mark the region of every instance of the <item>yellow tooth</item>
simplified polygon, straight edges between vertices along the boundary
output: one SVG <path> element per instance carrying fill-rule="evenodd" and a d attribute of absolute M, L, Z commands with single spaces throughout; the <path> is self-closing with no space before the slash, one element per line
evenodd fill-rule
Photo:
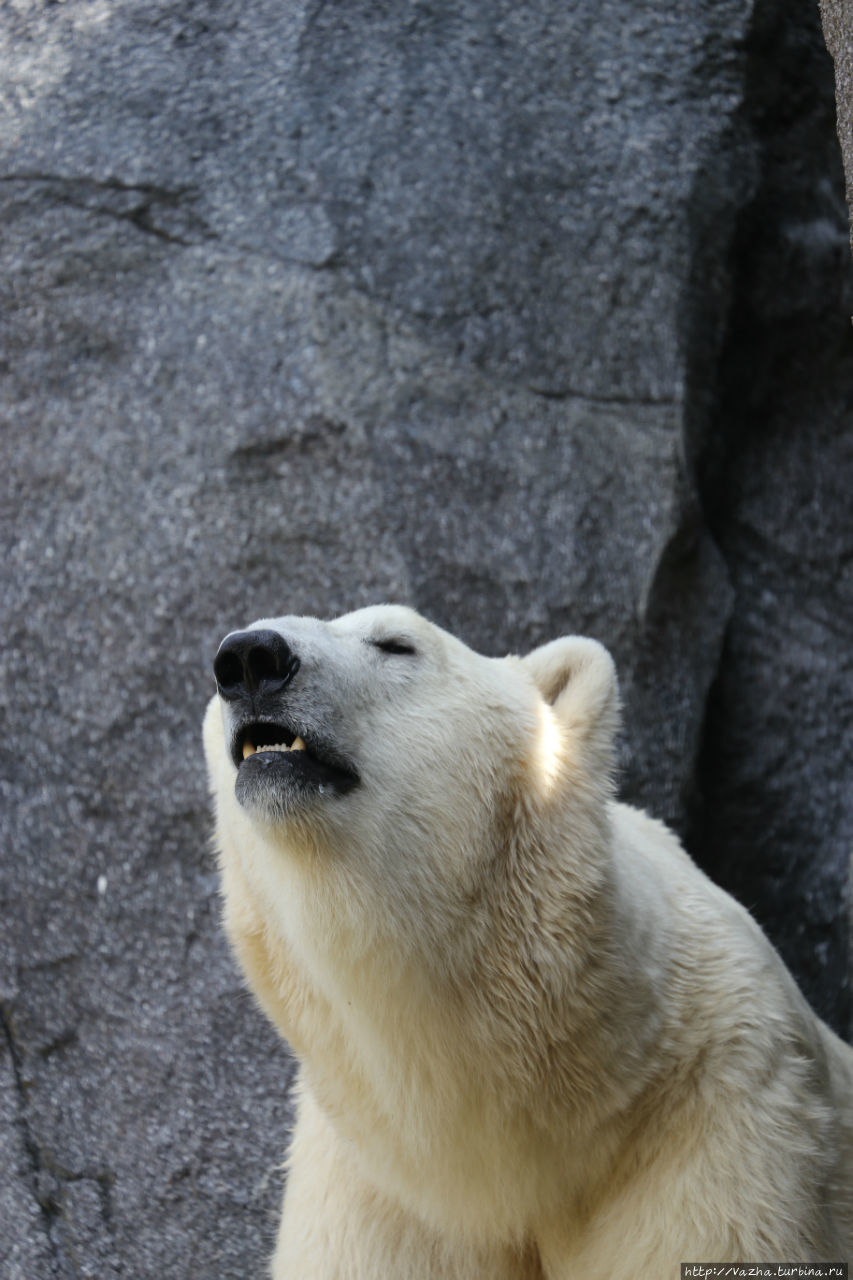
<path fill-rule="evenodd" d="M 256 747 L 248 740 L 243 743 L 242 753 L 244 760 L 256 752 Z"/>
<path fill-rule="evenodd" d="M 306 744 L 302 738 L 297 736 L 291 745 L 290 750 L 293 751 L 302 751 L 306 750 Z"/>

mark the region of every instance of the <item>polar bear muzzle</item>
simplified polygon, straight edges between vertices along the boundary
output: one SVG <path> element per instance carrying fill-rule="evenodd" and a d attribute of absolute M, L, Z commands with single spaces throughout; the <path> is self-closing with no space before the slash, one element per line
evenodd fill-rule
<path fill-rule="evenodd" d="M 300 725 L 288 691 L 301 666 L 299 657 L 279 632 L 259 629 L 230 633 L 222 642 L 213 663 L 219 696 L 226 705 L 230 756 L 238 772 L 236 791 L 238 800 L 249 808 L 267 799 L 296 800 L 312 793 L 344 793 L 359 783 L 358 774 L 348 761 L 343 760 L 332 744 Z"/>

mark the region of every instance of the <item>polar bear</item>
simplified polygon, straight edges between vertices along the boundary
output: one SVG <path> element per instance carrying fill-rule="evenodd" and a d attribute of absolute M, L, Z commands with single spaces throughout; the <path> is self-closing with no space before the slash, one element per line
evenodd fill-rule
<path fill-rule="evenodd" d="M 300 616 L 262 620 L 225 638 L 214 662 L 218 689 L 206 716 L 204 738 L 216 816 L 227 932 L 252 989 L 301 1062 L 296 1121 L 273 1276 L 288 1280 L 677 1280 L 681 1261 L 841 1261 L 853 1253 L 853 1053 L 811 1011 L 752 917 L 700 872 L 663 825 L 615 800 L 611 779 L 619 697 L 612 659 L 598 642 L 561 638 L 523 657 L 485 658 L 406 607 L 377 605 L 328 622 Z"/>

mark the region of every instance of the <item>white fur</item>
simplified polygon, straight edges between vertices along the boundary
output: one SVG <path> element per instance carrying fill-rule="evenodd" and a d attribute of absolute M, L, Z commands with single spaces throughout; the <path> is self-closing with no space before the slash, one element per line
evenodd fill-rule
<path fill-rule="evenodd" d="M 298 1116 L 273 1276 L 279 1280 L 653 1280 L 676 1277 L 680 1260 L 845 1260 L 853 1250 L 853 1053 L 811 1013 L 779 958 L 748 914 L 700 873 L 665 827 L 613 799 L 610 777 L 619 703 L 612 661 L 600 645 L 581 638 L 559 639 L 524 658 L 484 659 L 409 610 L 385 605 L 326 623 L 297 617 L 263 621 L 286 638 L 303 664 L 283 698 L 301 719 L 334 739 L 361 774 L 358 788 L 281 810 L 272 803 L 242 808 L 233 795 L 236 771 L 226 749 L 227 708 L 214 697 L 204 723 L 229 937 L 261 1004 L 302 1063 Z M 416 655 L 385 655 L 367 641 L 402 634 L 416 644 Z"/>

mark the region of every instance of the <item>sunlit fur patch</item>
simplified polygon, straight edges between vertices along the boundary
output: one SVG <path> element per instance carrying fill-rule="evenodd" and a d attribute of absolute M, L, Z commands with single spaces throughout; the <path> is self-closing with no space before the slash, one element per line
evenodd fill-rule
<path fill-rule="evenodd" d="M 536 774 L 543 795 L 548 795 L 552 790 L 559 774 L 563 758 L 563 737 L 552 707 L 543 701 L 539 705 L 539 721 L 535 754 Z"/>

